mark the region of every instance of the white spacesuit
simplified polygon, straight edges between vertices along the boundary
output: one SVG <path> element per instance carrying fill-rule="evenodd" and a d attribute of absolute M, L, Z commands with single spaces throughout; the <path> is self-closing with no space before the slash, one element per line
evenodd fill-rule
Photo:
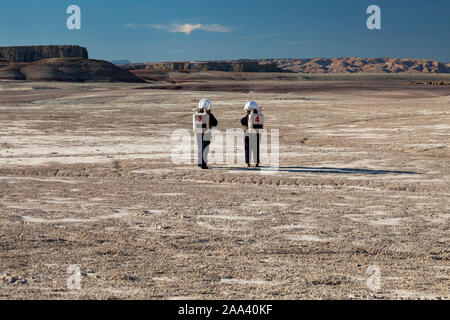
<path fill-rule="evenodd" d="M 244 110 L 248 114 L 243 118 L 241 119 L 241 123 L 245 128 L 244 142 L 245 146 L 245 161 L 250 168 L 250 157 L 256 162 L 256 167 L 258 167 L 260 162 L 260 148 L 261 132 L 264 128 L 264 116 L 262 113 L 263 107 L 258 106 L 256 102 L 252 101 L 248 101 L 244 106 Z"/>
<path fill-rule="evenodd" d="M 213 105 L 210 100 L 206 99 L 202 99 L 199 103 L 197 108 L 193 110 L 195 111 L 193 118 L 193 128 L 197 143 L 197 165 L 203 169 L 208 169 L 207 164 L 207 159 L 209 151 L 209 147 L 211 140 L 211 128 L 217 126 L 218 122 L 212 113 L 211 113 Z"/>

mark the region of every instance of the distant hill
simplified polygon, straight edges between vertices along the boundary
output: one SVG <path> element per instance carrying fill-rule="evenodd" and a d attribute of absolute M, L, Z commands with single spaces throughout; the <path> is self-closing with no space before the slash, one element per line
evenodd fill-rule
<path fill-rule="evenodd" d="M 210 61 L 190 61 L 168 62 L 137 63 L 119 66 L 128 70 L 145 69 L 152 71 L 222 71 L 245 72 L 278 72 L 315 73 L 421 73 L 450 73 L 450 63 L 441 63 L 435 60 L 423 59 L 370 58 L 346 57 L 348 58 L 323 58 L 301 59 L 292 58 L 284 59 L 253 59 Z"/>
<path fill-rule="evenodd" d="M 261 62 L 254 60 L 226 60 L 222 61 L 190 61 L 172 62 L 150 63 L 145 63 L 145 69 L 152 71 L 215 71 L 238 72 L 290 72 L 287 70 L 282 70 L 273 63 L 269 62 Z"/>
<path fill-rule="evenodd" d="M 356 73 L 360 72 L 381 73 L 450 73 L 450 64 L 445 64 L 434 60 L 420 59 L 407 59 L 385 58 L 364 58 L 351 57 L 347 58 L 325 58 L 303 59 L 268 59 L 256 60 L 261 63 L 266 62 L 275 64 L 282 69 L 295 72 L 308 73 Z"/>
<path fill-rule="evenodd" d="M 109 61 L 112 63 L 118 65 L 127 65 L 133 63 L 129 60 L 125 59 L 121 60 L 115 60 Z"/>
<path fill-rule="evenodd" d="M 134 82 L 139 83 L 145 81 L 128 71 L 108 62 L 100 60 L 72 58 L 55 58 L 51 59 L 43 59 L 35 62 L 27 63 L 11 63 L 7 66 L 0 69 L 0 79 L 7 80 L 49 81 L 87 82 Z"/>

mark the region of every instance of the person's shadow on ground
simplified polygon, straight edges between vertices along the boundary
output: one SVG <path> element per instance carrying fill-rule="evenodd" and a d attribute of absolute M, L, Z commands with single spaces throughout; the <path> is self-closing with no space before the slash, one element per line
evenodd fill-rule
<path fill-rule="evenodd" d="M 373 175 L 380 174 L 422 174 L 422 173 L 410 171 L 381 170 L 350 168 L 315 167 L 299 167 L 286 166 L 282 167 L 252 167 L 248 168 L 244 167 L 216 167 L 210 169 L 217 169 L 237 171 L 255 171 L 278 172 L 303 173 L 337 174 L 369 174 Z"/>

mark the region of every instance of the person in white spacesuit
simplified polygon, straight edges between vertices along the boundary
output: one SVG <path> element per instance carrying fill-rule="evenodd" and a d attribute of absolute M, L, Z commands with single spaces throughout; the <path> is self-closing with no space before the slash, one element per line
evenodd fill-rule
<path fill-rule="evenodd" d="M 213 105 L 210 100 L 206 99 L 202 99 L 199 103 L 197 108 L 193 110 L 195 111 L 193 118 L 193 125 L 194 133 L 196 137 L 197 145 L 197 164 L 200 168 L 204 169 L 208 169 L 207 161 L 212 134 L 211 133 L 211 129 L 217 126 L 218 122 L 212 113 L 212 109 Z"/>
<path fill-rule="evenodd" d="M 260 150 L 261 130 L 263 129 L 264 121 L 264 116 L 262 113 L 263 108 L 259 106 L 255 101 L 248 101 L 244 107 L 244 111 L 247 113 L 246 116 L 241 119 L 241 124 L 244 128 L 245 160 L 247 167 L 250 167 L 251 158 L 253 158 L 256 167 L 258 167 L 260 163 Z"/>

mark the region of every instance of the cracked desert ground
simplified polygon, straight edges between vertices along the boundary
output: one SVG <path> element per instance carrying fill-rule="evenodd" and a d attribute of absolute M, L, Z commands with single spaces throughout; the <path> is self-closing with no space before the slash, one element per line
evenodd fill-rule
<path fill-rule="evenodd" d="M 408 85 L 403 80 L 334 82 L 330 81 L 281 81 L 242 81 L 242 86 L 251 84 L 256 90 L 228 90 L 225 81 L 209 87 L 207 91 L 155 89 L 155 84 L 97 84 L 0 82 L 0 299 L 367 299 L 450 299 L 450 149 L 450 86 Z M 205 96 L 213 101 L 220 129 L 239 128 L 244 102 L 252 98 L 265 107 L 266 128 L 280 131 L 280 170 L 269 175 L 238 165 L 211 165 L 211 170 L 201 170 L 193 165 L 171 163 L 172 131 L 192 128 L 192 108 Z M 81 269 L 81 290 L 67 289 L 68 268 L 72 264 Z M 370 265 L 380 269 L 380 288 L 372 291 L 367 284 Z M 276 92 L 285 85 L 292 89 Z"/>

